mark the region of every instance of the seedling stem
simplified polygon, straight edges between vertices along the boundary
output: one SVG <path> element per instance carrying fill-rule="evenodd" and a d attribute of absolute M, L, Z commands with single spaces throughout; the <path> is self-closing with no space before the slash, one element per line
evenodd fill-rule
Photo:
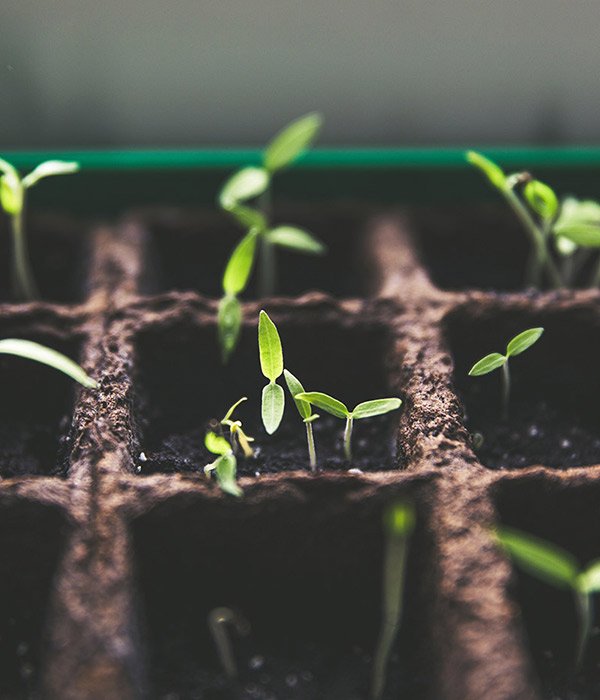
<path fill-rule="evenodd" d="M 317 465 L 316 452 L 313 431 L 312 425 L 312 421 L 305 420 L 306 431 L 307 435 L 307 440 L 309 456 L 309 461 L 310 467 L 313 472 L 316 471 Z M 316 413 L 314 417 L 318 417 Z"/>
<path fill-rule="evenodd" d="M 346 417 L 346 423 L 344 433 L 344 450 L 347 461 L 351 461 L 352 457 L 351 445 L 351 441 L 353 426 L 353 418 L 351 414 Z"/>
<path fill-rule="evenodd" d="M 27 240 L 24 234 L 23 219 L 23 209 L 11 216 L 11 225 L 13 237 L 13 249 L 14 259 L 12 279 L 13 292 L 16 298 L 23 298 L 29 300 L 33 300 L 39 296 L 30 265 Z"/>
<path fill-rule="evenodd" d="M 502 393 L 502 415 L 504 420 L 508 419 L 509 410 L 510 390 L 510 375 L 509 364 L 507 360 L 502 367 L 503 384 Z"/>
<path fill-rule="evenodd" d="M 250 631 L 250 626 L 247 620 L 238 613 L 227 607 L 219 607 L 210 611 L 208 615 L 208 625 L 215 644 L 218 656 L 224 671 L 229 678 L 236 678 L 238 674 L 238 670 L 234 655 L 232 642 L 227 627 L 232 626 L 235 632 L 240 636 L 246 636 Z"/>

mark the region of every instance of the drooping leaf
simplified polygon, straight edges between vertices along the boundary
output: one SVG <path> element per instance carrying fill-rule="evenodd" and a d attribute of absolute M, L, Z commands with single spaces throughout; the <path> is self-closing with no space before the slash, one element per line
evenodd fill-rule
<path fill-rule="evenodd" d="M 523 192 L 526 199 L 531 207 L 542 219 L 551 220 L 557 215 L 559 207 L 558 199 L 552 188 L 540 181 L 536 180 L 532 180 L 526 184 Z"/>
<path fill-rule="evenodd" d="M 469 372 L 469 376 L 480 376 L 491 372 L 505 364 L 507 360 L 505 356 L 498 353 L 491 353 L 475 363 Z"/>
<path fill-rule="evenodd" d="M 283 417 L 285 401 L 284 389 L 273 381 L 272 381 L 264 387 L 262 392 L 261 415 L 266 432 L 270 435 L 274 433 L 278 428 Z"/>
<path fill-rule="evenodd" d="M 219 301 L 218 316 L 218 327 L 219 341 L 221 346 L 223 361 L 227 362 L 237 344 L 241 330 L 242 314 L 241 304 L 235 296 L 226 295 Z"/>
<path fill-rule="evenodd" d="M 20 339 L 4 339 L 0 341 L 0 354 L 7 354 L 21 357 L 27 359 L 33 360 L 53 368 L 65 374 L 87 388 L 97 388 L 97 382 L 86 374 L 82 368 L 63 354 L 53 349 L 32 341 Z"/>
<path fill-rule="evenodd" d="M 285 225 L 274 228 L 267 232 L 266 236 L 268 240 L 272 244 L 310 254 L 322 254 L 326 251 L 326 247 L 309 233 L 297 227 Z"/>
<path fill-rule="evenodd" d="M 226 209 L 242 226 L 248 229 L 254 228 L 261 232 L 265 230 L 267 226 L 267 222 L 265 216 L 259 211 L 250 207 L 238 203 Z"/>
<path fill-rule="evenodd" d="M 243 492 L 237 483 L 236 479 L 237 469 L 237 462 L 235 457 L 231 452 L 218 458 L 215 463 L 215 474 L 220 488 L 225 492 L 235 497 L 239 497 L 243 496 Z"/>
<path fill-rule="evenodd" d="M 22 183 L 25 188 L 30 188 L 43 178 L 50 176 L 76 173 L 80 168 L 80 163 L 72 161 L 49 160 L 40 164 L 36 168 L 23 178 Z"/>
<path fill-rule="evenodd" d="M 283 357 L 281 341 L 276 327 L 264 310 L 260 310 L 259 318 L 258 335 L 259 353 L 261 368 L 263 375 L 273 383 L 283 372 Z"/>
<path fill-rule="evenodd" d="M 265 149 L 263 162 L 266 169 L 271 172 L 279 170 L 292 163 L 302 152 L 308 148 L 316 138 L 322 124 L 322 117 L 317 113 L 310 113 L 290 123 L 275 136 Z"/>
<path fill-rule="evenodd" d="M 221 422 L 224 423 L 230 419 L 235 410 L 239 405 L 247 400 L 247 397 L 242 397 L 237 401 L 229 408 Z"/>
<path fill-rule="evenodd" d="M 475 151 L 468 151 L 466 154 L 466 158 L 468 162 L 476 167 L 483 172 L 492 185 L 502 191 L 507 189 L 506 177 L 502 169 L 495 163 L 481 154 Z"/>
<path fill-rule="evenodd" d="M 523 569 L 529 573 L 552 585 L 565 588 L 574 586 L 578 575 L 578 567 L 576 559 L 569 553 L 553 544 L 533 536 L 511 528 L 503 527 L 496 532 L 496 538 L 499 543 L 516 563 Z"/>
<path fill-rule="evenodd" d="M 580 573 L 577 583 L 577 587 L 581 591 L 588 594 L 600 592 L 600 559 L 594 561 L 588 565 L 584 571 Z"/>
<path fill-rule="evenodd" d="M 507 346 L 507 357 L 515 356 L 523 352 L 539 340 L 545 329 L 540 327 L 538 328 L 531 328 L 520 333 L 509 342 Z"/>
<path fill-rule="evenodd" d="M 258 231 L 253 229 L 246 234 L 237 245 L 232 254 L 226 266 L 223 278 L 223 288 L 226 295 L 235 296 L 244 290 L 246 286 L 254 263 Z"/>
<path fill-rule="evenodd" d="M 382 398 L 359 403 L 353 410 L 352 413 L 353 418 L 358 419 L 366 418 L 381 415 L 400 408 L 402 401 L 398 398 Z"/>
<path fill-rule="evenodd" d="M 269 185 L 270 178 L 269 174 L 264 168 L 252 167 L 247 167 L 238 171 L 226 182 L 221 191 L 219 197 L 219 202 L 223 209 L 230 210 L 237 204 L 253 198 L 265 192 Z"/>
<path fill-rule="evenodd" d="M 296 395 L 304 392 L 304 388 L 298 379 L 290 372 L 286 369 L 284 369 L 284 375 L 287 386 L 300 415 L 304 420 L 310 417 L 312 412 L 310 403 L 296 398 Z"/>
<path fill-rule="evenodd" d="M 295 396 L 295 399 L 307 401 L 311 404 L 339 418 L 346 419 L 350 413 L 346 406 L 338 400 L 322 392 L 303 392 Z"/>
<path fill-rule="evenodd" d="M 207 431 L 205 438 L 205 447 L 212 453 L 218 455 L 224 455 L 232 451 L 230 444 L 224 437 L 218 435 L 211 431 Z"/>

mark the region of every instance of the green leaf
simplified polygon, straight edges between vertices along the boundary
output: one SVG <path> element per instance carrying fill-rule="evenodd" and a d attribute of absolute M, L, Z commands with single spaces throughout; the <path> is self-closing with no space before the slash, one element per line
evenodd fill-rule
<path fill-rule="evenodd" d="M 539 327 L 537 328 L 531 328 L 520 333 L 509 342 L 507 346 L 507 357 L 515 356 L 523 352 L 539 340 L 544 331 L 544 328 Z"/>
<path fill-rule="evenodd" d="M 218 328 L 219 340 L 222 351 L 223 361 L 227 362 L 237 344 L 240 335 L 242 319 L 242 311 L 241 304 L 235 296 L 226 295 L 219 301 L 218 316 Z"/>
<path fill-rule="evenodd" d="M 535 213 L 539 215 L 542 219 L 549 220 L 554 219 L 558 212 L 559 206 L 558 198 L 552 189 L 547 185 L 537 180 L 531 180 L 526 185 L 524 189 L 524 196 Z"/>
<path fill-rule="evenodd" d="M 261 416 L 266 432 L 270 435 L 276 431 L 280 424 L 283 416 L 285 404 L 285 397 L 283 388 L 272 381 L 264 387 L 262 393 Z"/>
<path fill-rule="evenodd" d="M 322 392 L 303 392 L 295 396 L 295 399 L 307 401 L 311 404 L 316 406 L 339 418 L 346 419 L 350 413 L 346 406 L 341 402 L 334 398 Z"/>
<path fill-rule="evenodd" d="M 553 233 L 558 236 L 568 239 L 577 245 L 582 247 L 595 248 L 600 247 L 600 222 L 596 223 L 592 223 L 577 221 L 569 221 L 571 222 L 557 223 L 553 228 Z"/>
<path fill-rule="evenodd" d="M 398 398 L 381 398 L 360 403 L 353 409 L 352 414 L 353 418 L 358 419 L 366 418 L 381 415 L 400 408 L 402 401 Z"/>
<path fill-rule="evenodd" d="M 269 242 L 276 245 L 310 254 L 322 254 L 326 251 L 326 247 L 309 233 L 299 228 L 286 225 L 274 228 L 267 232 L 266 236 Z"/>
<path fill-rule="evenodd" d="M 502 169 L 496 164 L 478 152 L 472 151 L 468 151 L 466 154 L 466 158 L 468 162 L 476 167 L 483 172 L 489 181 L 499 190 L 504 191 L 508 188 L 505 175 Z"/>
<path fill-rule="evenodd" d="M 475 363 L 469 372 L 469 376 L 480 376 L 489 373 L 502 366 L 506 363 L 507 359 L 505 356 L 498 353 L 491 353 Z"/>
<path fill-rule="evenodd" d="M 389 506 L 385 513 L 384 518 L 385 529 L 389 535 L 397 537 L 405 537 L 413 531 L 415 523 L 415 516 L 414 507 L 410 504 L 406 502 L 399 502 Z"/>
<path fill-rule="evenodd" d="M 267 226 L 267 222 L 265 216 L 259 211 L 247 206 L 237 203 L 227 209 L 228 213 L 232 215 L 241 225 L 248 229 L 252 228 L 257 229 L 261 232 L 265 230 Z"/>
<path fill-rule="evenodd" d="M 5 339 L 0 341 L 0 354 L 8 354 L 32 360 L 51 367 L 65 374 L 87 388 L 97 388 L 97 383 L 94 379 L 90 378 L 82 368 L 63 354 L 57 351 L 38 343 L 27 340 L 19 339 Z"/>
<path fill-rule="evenodd" d="M 497 531 L 496 536 L 497 541 L 518 565 L 527 572 L 554 586 L 561 587 L 575 587 L 578 574 L 578 566 L 574 557 L 564 550 L 546 541 L 511 528 L 503 527 Z"/>
<path fill-rule="evenodd" d="M 270 178 L 269 174 L 264 168 L 250 167 L 246 167 L 235 173 L 224 185 L 219 196 L 219 202 L 223 209 L 230 210 L 240 202 L 256 197 L 266 191 L 269 185 Z"/>
<path fill-rule="evenodd" d="M 241 497 L 243 493 L 236 480 L 237 468 L 237 462 L 235 457 L 231 452 L 218 458 L 215 463 L 215 473 L 219 486 L 224 492 L 236 497 Z"/>
<path fill-rule="evenodd" d="M 0 177 L 0 204 L 6 213 L 12 216 L 20 213 L 23 209 L 24 193 L 22 185 L 20 180 L 12 178 L 8 173 Z"/>
<path fill-rule="evenodd" d="M 600 559 L 598 559 L 589 564 L 583 572 L 579 575 L 577 585 L 578 583 L 578 589 L 583 592 L 588 594 L 600 592 Z"/>
<path fill-rule="evenodd" d="M 290 372 L 286 369 L 284 369 L 284 375 L 287 386 L 300 415 L 304 420 L 310 417 L 312 412 L 310 403 L 297 399 L 296 400 L 296 395 L 304 392 L 304 388 L 298 379 Z"/>
<path fill-rule="evenodd" d="M 560 255 L 565 256 L 569 256 L 573 255 L 578 248 L 577 244 L 570 240 L 562 236 L 557 235 L 555 239 L 556 248 Z"/>
<path fill-rule="evenodd" d="M 223 278 L 223 288 L 226 295 L 235 296 L 244 290 L 247 284 L 253 265 L 255 259 L 256 243 L 258 235 L 258 230 L 251 230 L 243 237 L 234 250 L 226 266 Z"/>
<path fill-rule="evenodd" d="M 221 455 L 225 455 L 232 451 L 232 449 L 228 441 L 223 437 L 218 435 L 211 431 L 206 433 L 205 440 L 205 446 L 207 450 L 214 454 Z"/>
<path fill-rule="evenodd" d="M 276 327 L 264 310 L 261 310 L 259 315 L 258 338 L 261 369 L 264 376 L 273 383 L 283 372 L 283 357 L 281 341 Z"/>
<path fill-rule="evenodd" d="M 29 188 L 36 184 L 41 179 L 49 176 L 69 174 L 79 171 L 80 167 L 79 163 L 72 161 L 50 160 L 40 163 L 36 168 L 23 178 L 22 183 L 25 188 Z"/>
<path fill-rule="evenodd" d="M 309 147 L 315 139 L 322 125 L 322 117 L 317 113 L 310 113 L 292 122 L 279 132 L 266 147 L 263 160 L 265 168 L 272 173 L 290 164 L 305 150 Z"/>

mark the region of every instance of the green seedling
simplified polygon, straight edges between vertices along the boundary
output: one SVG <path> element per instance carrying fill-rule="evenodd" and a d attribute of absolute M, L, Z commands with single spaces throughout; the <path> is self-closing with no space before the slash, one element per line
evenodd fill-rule
<path fill-rule="evenodd" d="M 240 636 L 247 636 L 250 631 L 250 624 L 244 617 L 232 609 L 225 607 L 219 607 L 210 611 L 208 615 L 208 626 L 212 636 L 217 652 L 220 661 L 224 671 L 229 678 L 237 678 L 238 671 L 232 644 L 227 628 L 230 627 Z"/>
<path fill-rule="evenodd" d="M 236 480 L 237 466 L 237 461 L 232 447 L 226 438 L 210 431 L 205 435 L 205 448 L 214 455 L 218 455 L 217 459 L 204 467 L 204 473 L 208 478 L 213 471 L 218 483 L 222 491 L 236 497 L 241 497 L 243 493 Z"/>
<path fill-rule="evenodd" d="M 242 428 L 242 423 L 238 420 L 232 420 L 232 416 L 235 410 L 239 405 L 247 400 L 247 397 L 243 397 L 231 406 L 224 417 L 219 423 L 229 429 L 232 451 L 235 455 L 238 443 L 241 448 L 245 457 L 251 458 L 254 453 L 250 444 L 254 439 L 246 434 Z"/>
<path fill-rule="evenodd" d="M 82 368 L 69 358 L 63 354 L 55 350 L 38 343 L 32 341 L 20 339 L 4 339 L 0 341 L 0 354 L 6 354 L 20 357 L 25 359 L 29 359 L 53 368 L 65 374 L 86 388 L 97 388 L 97 382 L 86 374 Z"/>
<path fill-rule="evenodd" d="M 32 300 L 38 297 L 38 292 L 30 265 L 26 233 L 23 224 L 25 207 L 26 191 L 42 179 L 49 176 L 73 173 L 79 170 L 79 163 L 54 160 L 47 161 L 39 165 L 25 177 L 21 178 L 17 170 L 7 161 L 0 159 L 0 204 L 10 218 L 13 241 L 12 258 L 12 282 L 15 296 L 20 299 Z"/>
<path fill-rule="evenodd" d="M 262 390 L 261 413 L 263 424 L 267 433 L 272 434 L 277 430 L 282 420 L 285 406 L 285 397 L 283 389 L 276 381 L 281 375 L 284 368 L 281 341 L 276 327 L 265 311 L 261 310 L 259 315 L 258 334 L 259 356 L 262 374 L 270 381 Z"/>
<path fill-rule="evenodd" d="M 403 600 L 406 564 L 408 554 L 409 540 L 415 525 L 414 509 L 412 505 L 400 502 L 389 507 L 384 514 L 385 552 L 384 556 L 382 602 L 382 618 L 379 636 L 374 658 L 371 698 L 378 700 L 384 691 L 387 667 L 392 646 L 401 624 L 403 609 Z"/>
<path fill-rule="evenodd" d="M 591 634 L 593 617 L 593 606 L 592 595 L 600 591 L 600 559 L 595 560 L 584 569 L 580 568 L 575 557 L 553 544 L 515 529 L 504 527 L 495 532 L 496 540 L 515 562 L 525 571 L 552 586 L 572 591 L 578 618 L 578 634 L 575 652 L 575 670 L 580 669 L 584 658 L 587 645 Z"/>
<path fill-rule="evenodd" d="M 260 256 L 259 275 L 259 292 L 261 296 L 271 296 L 275 289 L 275 261 L 274 248 L 283 247 L 307 254 L 319 255 L 325 252 L 324 245 L 308 232 L 295 226 L 287 225 L 272 226 L 270 206 L 272 180 L 275 174 L 293 163 L 316 139 L 322 123 L 320 115 L 311 113 L 289 124 L 268 144 L 263 153 L 261 167 L 245 167 L 234 174 L 225 184 L 220 192 L 219 201 L 221 207 L 230 214 L 246 229 L 246 233 L 234 250 L 226 266 L 222 282 L 223 294 L 219 308 L 218 329 L 223 358 L 226 362 L 237 345 L 241 326 L 242 312 L 238 297 L 247 286 L 258 254 Z M 258 199 L 258 208 L 249 206 L 247 202 Z"/>
<path fill-rule="evenodd" d="M 297 400 L 305 401 L 333 415 L 346 421 L 344 436 L 344 449 L 346 458 L 350 461 L 352 460 L 351 439 L 354 420 L 378 416 L 400 408 L 402 401 L 398 398 L 385 398 L 372 400 L 360 403 L 351 411 L 340 401 L 322 392 L 302 392 L 293 397 Z"/>
<path fill-rule="evenodd" d="M 563 257 L 564 263 L 563 274 L 566 282 L 570 284 L 576 280 L 578 274 L 590 259 L 591 255 L 600 249 L 600 204 L 591 200 L 580 201 L 574 198 L 566 198 L 562 203 L 560 213 L 553 228 L 555 239 L 556 248 Z M 600 254 L 595 263 L 590 281 L 590 286 L 596 287 L 600 285 Z"/>
<path fill-rule="evenodd" d="M 509 358 L 520 354 L 536 343 L 544 332 L 542 327 L 528 329 L 522 332 L 517 335 L 510 340 L 507 346 L 505 355 L 498 353 L 492 353 L 487 355 L 474 364 L 469 372 L 469 376 L 481 376 L 489 373 L 501 367 L 503 371 L 502 396 L 502 415 L 503 419 L 507 419 L 510 399 L 510 385 Z"/>
<path fill-rule="evenodd" d="M 284 368 L 284 377 L 289 391 L 294 401 L 298 411 L 305 425 L 306 431 L 310 466 L 312 471 L 316 471 L 317 462 L 312 423 L 319 418 L 318 414 L 312 412 L 311 403 L 296 398 L 297 395 L 305 391 L 300 381 L 290 372 Z"/>

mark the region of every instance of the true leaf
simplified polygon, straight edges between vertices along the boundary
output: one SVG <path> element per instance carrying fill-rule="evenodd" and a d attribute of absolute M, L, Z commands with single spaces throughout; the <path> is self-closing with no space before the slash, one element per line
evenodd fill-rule
<path fill-rule="evenodd" d="M 542 218 L 548 220 L 554 219 L 558 211 L 559 203 L 555 193 L 548 185 L 537 180 L 532 180 L 526 184 L 524 191 L 524 195 L 533 210 Z"/>
<path fill-rule="evenodd" d="M 534 344 L 540 338 L 544 331 L 544 328 L 533 328 L 521 332 L 510 341 L 507 346 L 507 356 L 509 357 L 517 355 L 523 352 Z"/>
<path fill-rule="evenodd" d="M 218 316 L 218 329 L 219 339 L 222 351 L 223 359 L 226 362 L 235 348 L 240 335 L 242 318 L 242 312 L 240 303 L 235 296 L 226 295 L 219 301 Z"/>
<path fill-rule="evenodd" d="M 578 566 L 576 560 L 571 554 L 552 544 L 533 536 L 525 534 L 511 528 L 501 528 L 495 535 L 500 544 L 521 568 L 550 584 L 560 587 L 570 587 L 575 585 L 578 572 Z"/>
<path fill-rule="evenodd" d="M 398 398 L 384 398 L 382 399 L 376 399 L 360 403 L 353 409 L 352 414 L 353 418 L 359 419 L 377 416 L 400 408 L 402 401 Z"/>
<path fill-rule="evenodd" d="M 22 180 L 23 186 L 27 188 L 31 187 L 37 183 L 40 179 L 50 176 L 57 175 L 70 174 L 76 172 L 80 169 L 79 163 L 72 161 L 49 160 L 40 164 L 26 176 Z"/>
<path fill-rule="evenodd" d="M 251 199 L 263 193 L 268 187 L 270 178 L 268 172 L 263 168 L 251 167 L 247 167 L 238 171 L 226 182 L 221 191 L 219 198 L 221 206 L 225 209 L 230 209 L 238 203 Z"/>
<path fill-rule="evenodd" d="M 284 413 L 285 399 L 283 388 L 272 381 L 264 387 L 262 392 L 261 415 L 264 427 L 268 434 L 272 434 L 276 431 L 280 424 Z"/>
<path fill-rule="evenodd" d="M 286 225 L 277 227 L 267 232 L 266 236 L 270 243 L 283 247 L 292 249 L 311 254 L 323 254 L 326 249 L 324 245 L 310 234 L 303 230 L 296 227 Z"/>
<path fill-rule="evenodd" d="M 218 435 L 211 431 L 206 433 L 205 440 L 205 446 L 211 453 L 219 455 L 224 455 L 231 452 L 231 447 L 228 441 L 223 437 Z"/>
<path fill-rule="evenodd" d="M 595 560 L 579 575 L 577 585 L 578 583 L 578 589 L 585 593 L 595 593 L 600 592 L 600 560 Z"/>
<path fill-rule="evenodd" d="M 495 163 L 478 152 L 472 151 L 468 151 L 466 154 L 466 158 L 468 162 L 476 167 L 483 172 L 490 182 L 497 188 L 503 191 L 507 189 L 506 177 L 502 169 Z"/>
<path fill-rule="evenodd" d="M 225 492 L 236 497 L 241 497 L 243 493 L 236 480 L 237 466 L 237 462 L 235 457 L 231 452 L 218 458 L 215 463 L 215 474 L 220 488 Z"/>
<path fill-rule="evenodd" d="M 86 374 L 82 368 L 63 354 L 57 351 L 35 342 L 21 339 L 5 339 L 0 341 L 0 353 L 13 355 L 39 362 L 62 372 L 87 388 L 97 388 L 97 382 Z"/>
<path fill-rule="evenodd" d="M 349 416 L 350 412 L 344 404 L 338 400 L 322 392 L 303 392 L 295 396 L 295 399 L 307 401 L 311 404 L 316 406 L 337 417 L 345 419 Z"/>
<path fill-rule="evenodd" d="M 261 310 L 259 315 L 258 338 L 261 369 L 264 376 L 273 383 L 283 372 L 283 356 L 281 342 L 277 329 L 275 325 L 264 310 Z"/>
<path fill-rule="evenodd" d="M 281 169 L 290 164 L 305 150 L 310 146 L 315 139 L 322 125 L 322 117 L 317 113 L 310 113 L 289 124 L 275 136 L 265 149 L 263 162 L 266 169 L 271 172 Z"/>
<path fill-rule="evenodd" d="M 290 372 L 286 369 L 284 369 L 284 377 L 290 393 L 294 400 L 296 406 L 300 415 L 304 420 L 310 417 L 312 412 L 310 404 L 307 402 L 296 398 L 296 395 L 304 392 L 304 388 L 298 379 Z"/>
<path fill-rule="evenodd" d="M 258 230 L 250 230 L 241 240 L 234 250 L 226 266 L 223 278 L 223 287 L 225 294 L 235 296 L 245 289 L 249 277 L 254 263 Z"/>
<path fill-rule="evenodd" d="M 491 372 L 505 364 L 507 360 L 505 356 L 498 353 L 491 353 L 475 363 L 469 372 L 469 376 L 480 376 Z"/>

